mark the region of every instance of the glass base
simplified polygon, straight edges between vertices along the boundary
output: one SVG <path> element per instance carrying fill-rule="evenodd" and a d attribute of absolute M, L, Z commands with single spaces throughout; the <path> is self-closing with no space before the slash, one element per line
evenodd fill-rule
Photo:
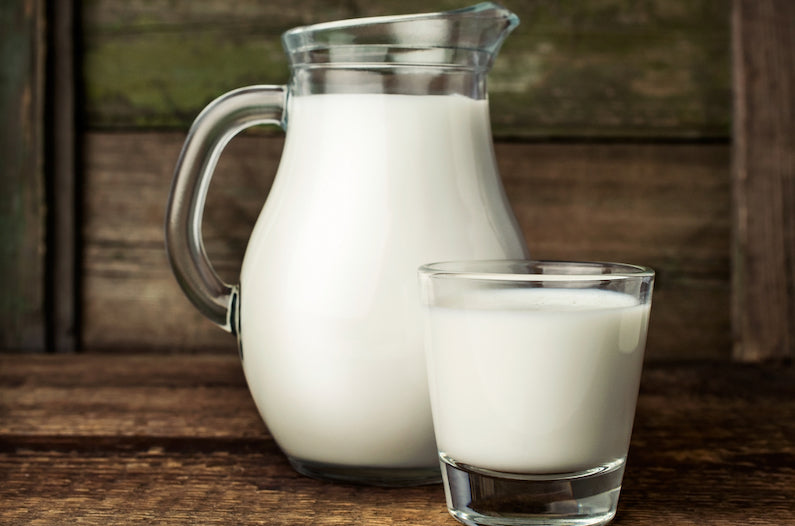
<path fill-rule="evenodd" d="M 624 459 L 583 472 L 547 475 L 521 475 L 481 469 L 456 462 L 440 453 L 442 471 L 448 508 L 453 517 L 466 525 L 511 526 L 529 525 L 572 526 L 600 525 L 608 523 L 615 515 L 625 466 Z"/>
<path fill-rule="evenodd" d="M 330 464 L 301 460 L 288 456 L 289 462 L 296 471 L 310 477 L 325 480 L 386 487 L 407 487 L 438 483 L 442 481 L 442 476 L 437 466 L 413 468 L 363 467 Z"/>

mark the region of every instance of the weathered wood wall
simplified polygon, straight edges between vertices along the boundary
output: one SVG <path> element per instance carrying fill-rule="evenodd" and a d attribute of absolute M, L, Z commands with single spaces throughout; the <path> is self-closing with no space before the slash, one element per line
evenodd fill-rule
<path fill-rule="evenodd" d="M 734 356 L 742 361 L 785 360 L 795 358 L 795 3 L 788 0 L 736 0 L 734 6 L 734 128 L 733 189 L 734 201 L 733 286 Z"/>
<path fill-rule="evenodd" d="M 521 24 L 507 40 L 489 78 L 495 135 L 502 137 L 577 137 L 728 138 L 730 125 L 729 0 L 654 0 L 639 2 L 620 0 L 565 2 L 550 0 L 516 0 L 505 3 L 521 17 Z M 167 127 L 184 129 L 207 102 L 225 91 L 248 84 L 285 82 L 289 76 L 279 34 L 297 25 L 354 17 L 442 10 L 468 5 L 460 0 L 381 0 L 370 2 L 331 0 L 239 0 L 233 3 L 219 0 L 150 0 L 142 3 L 117 0 L 89 0 L 82 2 L 86 101 L 85 114 L 91 128 Z"/>
<path fill-rule="evenodd" d="M 43 115 L 44 111 L 44 14 L 43 1 L 30 0 L 23 2 L 5 2 L 0 5 L 0 291 L 0 349 L 44 349 L 46 339 L 45 244 L 45 199 Z"/>
<path fill-rule="evenodd" d="M 508 41 L 490 78 L 492 114 L 500 166 L 510 198 L 536 257 L 620 259 L 653 265 L 659 274 L 649 354 L 651 358 L 792 359 L 795 339 L 795 220 L 794 47 L 795 5 L 787 0 L 678 0 L 557 2 L 552 0 L 517 0 L 510 5 L 524 21 Z M 234 349 L 232 339 L 200 318 L 178 291 L 161 250 L 163 213 L 173 164 L 189 123 L 205 104 L 224 91 L 246 84 L 285 82 L 288 74 L 278 35 L 294 25 L 341 18 L 461 7 L 450 0 L 367 3 L 314 1 L 241 2 L 150 0 L 140 2 L 12 0 L 0 7 L 0 162 L 0 287 L 0 343 L 3 349 L 72 349 L 79 340 L 85 349 Z M 205 227 L 210 254 L 227 280 L 234 281 L 250 229 L 278 163 L 282 140 L 278 134 L 254 134 L 235 140 L 224 157 L 211 192 Z M 73 107 L 72 62 L 77 65 L 79 104 Z M 78 30 L 71 34 L 73 13 Z M 74 152 L 75 138 L 84 146 Z"/>
<path fill-rule="evenodd" d="M 506 43 L 489 80 L 498 163 L 510 198 L 535 257 L 621 260 L 651 265 L 659 271 L 649 349 L 650 359 L 731 358 L 730 301 L 730 119 L 729 0 L 627 2 L 609 0 L 597 2 L 518 1 L 507 3 L 523 21 Z M 205 104 L 223 92 L 250 83 L 285 83 L 288 73 L 278 35 L 296 25 L 347 17 L 435 10 L 462 6 L 456 1 L 361 2 L 277 1 L 201 2 L 94 0 L 82 4 L 85 141 L 83 183 L 83 239 L 82 336 L 85 349 L 120 350 L 144 347 L 163 350 L 234 349 L 234 339 L 201 318 L 179 291 L 164 258 L 162 224 L 171 174 L 188 125 Z M 250 230 L 265 198 L 281 152 L 281 136 L 255 133 L 234 140 L 223 157 L 210 193 L 204 226 L 207 249 L 223 277 L 234 282 Z"/>
<path fill-rule="evenodd" d="M 82 216 L 78 203 L 79 174 L 78 170 L 79 156 L 77 149 L 78 137 L 77 123 L 81 118 L 76 109 L 78 88 L 75 79 L 80 57 L 76 56 L 75 6 L 72 1 L 58 0 L 48 4 L 48 63 L 49 109 L 45 125 L 49 132 L 49 158 L 48 175 L 50 191 L 47 204 L 49 220 L 48 225 L 48 252 L 49 296 L 48 348 L 56 352 L 73 352 L 78 348 L 80 331 L 78 285 L 80 281 L 78 234 Z"/>

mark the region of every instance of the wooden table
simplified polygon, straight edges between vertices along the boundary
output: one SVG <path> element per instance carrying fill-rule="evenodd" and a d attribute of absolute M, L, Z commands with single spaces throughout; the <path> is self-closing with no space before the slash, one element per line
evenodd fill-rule
<path fill-rule="evenodd" d="M 279 452 L 252 404 L 236 357 L 225 355 L 0 355 L 0 523 L 4 525 L 31 524 L 281 524 L 457 525 L 446 512 L 441 485 L 404 489 L 383 489 L 317 481 L 296 474 Z M 647 365 L 644 373 L 628 467 L 615 525 L 795 525 L 795 372 L 793 368 L 705 363 Z"/>

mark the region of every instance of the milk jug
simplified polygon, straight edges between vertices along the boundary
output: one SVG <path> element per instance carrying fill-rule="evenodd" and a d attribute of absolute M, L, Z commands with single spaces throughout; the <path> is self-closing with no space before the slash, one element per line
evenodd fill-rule
<path fill-rule="evenodd" d="M 422 264 L 440 260 L 526 258 L 528 254 L 497 173 L 490 131 L 486 76 L 505 37 L 518 23 L 518 17 L 497 4 L 485 3 L 444 13 L 354 19 L 301 27 L 285 32 L 283 42 L 292 70 L 288 86 L 257 85 L 232 91 L 211 102 L 195 120 L 178 161 L 167 209 L 166 242 L 171 267 L 185 294 L 208 319 L 237 336 L 246 380 L 259 411 L 276 443 L 296 470 L 309 476 L 371 484 L 398 486 L 440 481 L 427 387 L 416 270 Z M 242 129 L 262 123 L 279 124 L 287 134 L 276 178 L 252 233 L 243 261 L 239 285 L 223 283 L 208 260 L 201 237 L 202 213 L 213 170 L 226 143 Z"/>

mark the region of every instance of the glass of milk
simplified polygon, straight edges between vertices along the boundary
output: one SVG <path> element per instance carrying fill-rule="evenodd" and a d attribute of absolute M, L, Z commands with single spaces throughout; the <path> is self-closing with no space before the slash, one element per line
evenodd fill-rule
<path fill-rule="evenodd" d="M 433 422 L 448 508 L 456 519 L 469 525 L 607 524 L 615 515 L 633 424 L 651 304 L 654 271 L 645 267 L 614 263 L 499 260 L 448 262 L 425 265 L 419 269 L 425 322 L 425 344 Z"/>

